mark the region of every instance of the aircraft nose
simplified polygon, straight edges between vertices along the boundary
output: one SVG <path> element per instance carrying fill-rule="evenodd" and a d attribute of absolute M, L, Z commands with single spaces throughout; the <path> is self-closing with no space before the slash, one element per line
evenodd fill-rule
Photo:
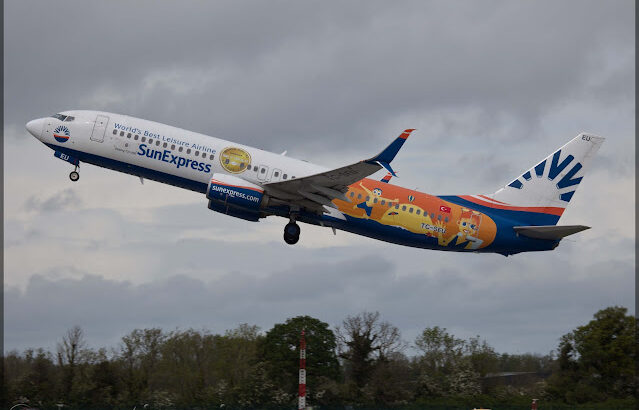
<path fill-rule="evenodd" d="M 39 138 L 41 137 L 43 127 L 43 123 L 42 119 L 36 119 L 30 121 L 26 124 L 26 128 L 34 137 Z"/>

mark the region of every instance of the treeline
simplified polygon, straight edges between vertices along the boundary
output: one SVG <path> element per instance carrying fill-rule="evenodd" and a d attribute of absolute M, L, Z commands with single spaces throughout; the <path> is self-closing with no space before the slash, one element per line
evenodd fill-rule
<path fill-rule="evenodd" d="M 591 322 L 562 337 L 557 355 L 499 354 L 478 336 L 464 341 L 437 326 L 424 329 L 412 345 L 419 353 L 411 357 L 406 356 L 408 344 L 402 339 L 398 328 L 380 318 L 379 313 L 364 312 L 347 318 L 332 331 L 326 323 L 308 316 L 291 318 L 262 334 L 258 327 L 244 324 L 222 335 L 193 330 L 136 329 L 122 338 L 118 346 L 109 350 L 88 348 L 82 328 L 75 327 L 67 331 L 53 352 L 37 349 L 9 353 L 4 358 L 6 409 L 17 403 L 25 403 L 38 408 L 56 408 L 60 404 L 75 408 L 268 408 L 294 408 L 297 400 L 300 332 L 305 331 L 307 343 L 307 401 L 309 405 L 323 407 L 416 407 L 437 404 L 464 408 L 496 406 L 500 404 L 529 406 L 532 398 L 555 403 L 589 403 L 620 400 L 623 407 L 635 405 L 635 318 L 627 315 L 626 308 L 610 307 L 596 313 Z M 513 373 L 531 376 L 513 382 Z"/>

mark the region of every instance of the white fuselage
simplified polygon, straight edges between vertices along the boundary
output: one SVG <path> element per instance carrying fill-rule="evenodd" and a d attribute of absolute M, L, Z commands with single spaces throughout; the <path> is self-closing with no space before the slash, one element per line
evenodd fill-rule
<path fill-rule="evenodd" d="M 297 178 L 325 171 L 327 168 L 303 161 L 255 148 L 159 123 L 123 115 L 97 111 L 65 111 L 60 114 L 74 116 L 73 121 L 64 121 L 51 117 L 43 118 L 29 122 L 29 131 L 35 130 L 37 138 L 50 147 L 73 156 L 73 152 L 85 154 L 81 162 L 88 162 L 147 178 L 153 179 L 203 192 L 214 173 L 231 174 L 222 165 L 219 155 L 225 148 L 236 147 L 244 150 L 250 154 L 250 169 L 241 171 L 241 178 L 256 184 L 261 184 Z M 56 129 L 61 126 L 66 127 L 70 135 L 66 141 L 60 142 L 54 136 Z M 181 180 L 190 181 L 194 184 L 172 183 Z M 142 169 L 158 172 L 156 178 L 153 173 L 143 172 Z M 113 160 L 112 164 L 98 163 Z M 90 160 L 95 155 L 95 161 Z"/>

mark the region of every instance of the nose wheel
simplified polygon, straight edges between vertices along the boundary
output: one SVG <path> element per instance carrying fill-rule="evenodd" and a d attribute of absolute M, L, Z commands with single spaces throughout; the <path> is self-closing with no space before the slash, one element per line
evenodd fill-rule
<path fill-rule="evenodd" d="M 293 221 L 287 224 L 284 229 L 284 239 L 287 244 L 291 245 L 295 244 L 299 241 L 299 237 L 301 230 L 299 226 Z"/>
<path fill-rule="evenodd" d="M 70 173 L 69 176 L 70 180 L 74 182 L 78 181 L 80 177 L 79 171 L 78 173 L 77 170 L 77 165 L 75 169 L 75 170 Z"/>

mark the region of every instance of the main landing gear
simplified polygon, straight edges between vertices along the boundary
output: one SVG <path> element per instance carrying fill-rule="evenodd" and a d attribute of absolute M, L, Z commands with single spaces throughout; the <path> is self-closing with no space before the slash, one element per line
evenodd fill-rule
<path fill-rule="evenodd" d="M 284 239 L 287 244 L 291 245 L 296 244 L 299 240 L 301 230 L 299 226 L 295 222 L 295 221 L 292 217 L 291 220 L 285 227 L 284 230 Z"/>
<path fill-rule="evenodd" d="M 78 181 L 80 177 L 79 171 L 78 173 L 77 171 L 78 167 L 76 164 L 75 170 L 70 173 L 69 176 L 70 180 L 74 182 Z"/>

